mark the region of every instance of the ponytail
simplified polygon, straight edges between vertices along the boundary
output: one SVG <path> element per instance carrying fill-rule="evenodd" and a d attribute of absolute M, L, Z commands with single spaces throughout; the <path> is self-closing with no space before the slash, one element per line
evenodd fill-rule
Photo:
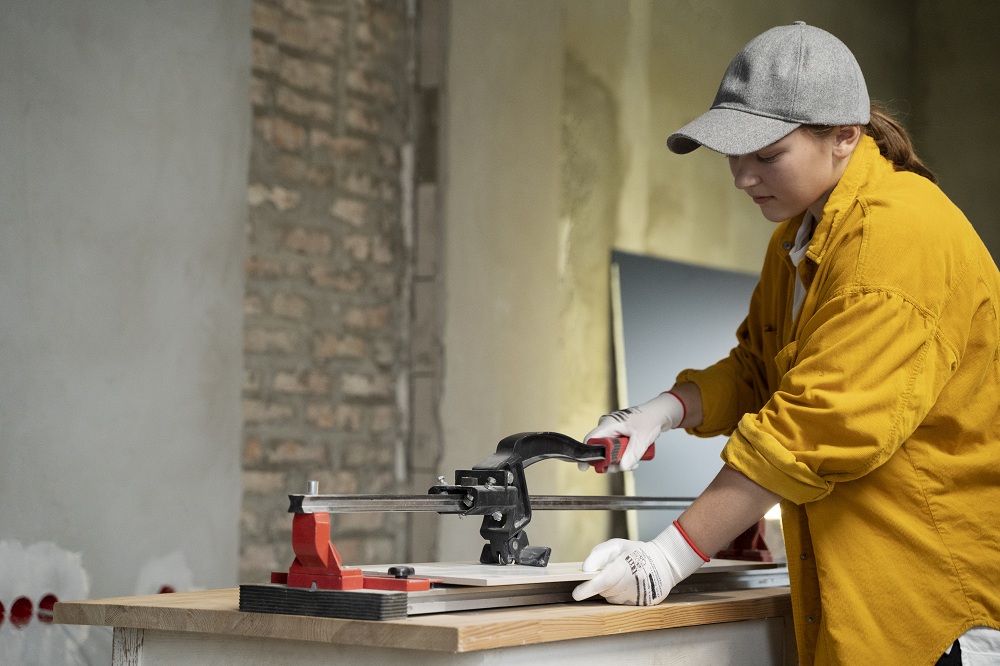
<path fill-rule="evenodd" d="M 936 183 L 938 179 L 916 154 L 912 142 L 905 128 L 890 116 L 886 108 L 880 104 L 872 103 L 870 123 L 861 127 L 865 134 L 872 137 L 878 146 L 881 154 L 893 163 L 897 170 L 912 172 L 923 176 L 932 182 Z"/>

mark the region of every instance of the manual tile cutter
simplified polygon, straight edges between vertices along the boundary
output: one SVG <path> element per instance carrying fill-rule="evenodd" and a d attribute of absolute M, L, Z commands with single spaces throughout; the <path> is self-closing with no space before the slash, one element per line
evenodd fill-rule
<path fill-rule="evenodd" d="M 574 510 L 683 509 L 691 503 L 691 498 L 604 496 L 529 496 L 523 468 L 548 458 L 591 464 L 600 474 L 619 461 L 628 444 L 628 438 L 591 439 L 587 444 L 555 432 L 531 432 L 512 435 L 500 441 L 494 454 L 471 469 L 455 471 L 455 485 L 442 483 L 429 489 L 427 495 L 319 495 L 315 482 L 310 482 L 309 493 L 289 495 L 293 524 L 292 537 L 295 560 L 286 572 L 273 572 L 270 586 L 241 586 L 240 610 L 321 615 L 325 612 L 302 612 L 302 603 L 317 601 L 302 593 L 313 589 L 334 591 L 371 590 L 410 592 L 428 590 L 437 580 L 414 576 L 411 567 L 393 567 L 384 575 L 363 574 L 361 569 L 344 566 L 330 538 L 329 512 L 390 511 L 427 511 L 445 514 L 483 515 L 480 533 L 486 540 L 479 561 L 484 564 L 546 566 L 552 549 L 530 545 L 524 529 L 530 521 L 532 509 Z M 641 460 L 651 460 L 656 450 L 651 445 Z"/>

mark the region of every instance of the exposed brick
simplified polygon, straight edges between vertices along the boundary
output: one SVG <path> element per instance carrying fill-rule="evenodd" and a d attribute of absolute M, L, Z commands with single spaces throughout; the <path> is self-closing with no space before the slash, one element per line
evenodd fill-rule
<path fill-rule="evenodd" d="M 398 15 L 380 9 L 371 5 L 366 5 L 365 10 L 367 11 L 366 22 L 372 27 L 374 35 L 383 42 L 392 43 L 398 39 L 398 35 L 400 28 L 400 19 Z"/>
<path fill-rule="evenodd" d="M 244 351 L 248 353 L 267 353 L 271 352 L 290 353 L 296 349 L 296 333 L 286 330 L 271 330 L 259 328 L 249 328 L 244 335 Z"/>
<path fill-rule="evenodd" d="M 275 45 L 267 43 L 259 39 L 253 39 L 251 56 L 252 58 L 252 65 L 254 69 L 266 73 L 274 73 L 278 71 L 281 58 L 280 53 Z"/>
<path fill-rule="evenodd" d="M 371 493 L 376 494 L 390 494 L 396 490 L 397 484 L 394 474 L 391 472 L 383 472 L 376 475 L 370 482 L 369 488 Z"/>
<path fill-rule="evenodd" d="M 306 411 L 306 421 L 316 427 L 324 429 L 331 429 L 344 432 L 356 432 L 361 429 L 362 417 L 362 412 L 359 407 L 351 405 L 332 405 L 328 403 L 307 404 Z"/>
<path fill-rule="evenodd" d="M 386 376 L 382 375 L 371 376 L 351 373 L 345 373 L 342 377 L 341 389 L 345 396 L 357 398 L 386 398 L 392 396 L 392 384 Z"/>
<path fill-rule="evenodd" d="M 384 239 L 380 238 L 376 238 L 372 246 L 372 260 L 376 263 L 385 265 L 392 263 L 394 257 L 391 249 Z"/>
<path fill-rule="evenodd" d="M 367 22 L 360 22 L 355 29 L 355 38 L 360 44 L 371 47 L 374 41 L 372 26 Z"/>
<path fill-rule="evenodd" d="M 307 0 L 282 0 L 281 3 L 283 9 L 292 16 L 304 19 L 311 19 L 315 16 L 314 3 Z"/>
<path fill-rule="evenodd" d="M 369 442 L 352 444 L 347 450 L 344 457 L 345 467 L 357 469 L 370 469 L 374 467 L 388 467 L 393 464 L 395 453 L 393 449 L 388 447 L 373 447 Z"/>
<path fill-rule="evenodd" d="M 365 281 L 364 276 L 360 271 L 356 270 L 349 271 L 344 273 L 330 270 L 329 268 L 322 266 L 314 266 L 309 271 L 309 276 L 313 284 L 319 287 L 327 287 L 336 289 L 345 292 L 356 292 L 363 286 Z"/>
<path fill-rule="evenodd" d="M 302 156 L 284 153 L 282 153 L 275 157 L 273 164 L 277 173 L 282 179 L 289 180 L 301 181 L 306 179 L 310 166 Z"/>
<path fill-rule="evenodd" d="M 355 234 L 347 236 L 343 239 L 343 247 L 354 260 L 363 262 L 369 259 L 371 252 L 371 237 Z"/>
<path fill-rule="evenodd" d="M 378 190 L 378 195 L 381 200 L 385 202 L 395 204 L 399 197 L 399 188 L 387 182 L 382 182 Z"/>
<path fill-rule="evenodd" d="M 366 533 L 371 532 L 377 532 L 385 528 L 387 513 L 377 513 L 367 512 L 365 513 L 348 513 L 337 515 L 337 529 L 345 531 Z"/>
<path fill-rule="evenodd" d="M 334 72 L 332 68 L 322 63 L 306 61 L 286 55 L 281 60 L 279 66 L 279 75 L 282 80 L 294 87 L 307 91 L 329 95 L 333 93 Z"/>
<path fill-rule="evenodd" d="M 261 32 L 273 35 L 277 32 L 281 22 L 281 13 L 279 9 L 273 5 L 261 2 L 254 2 L 252 6 L 251 21 L 251 25 L 254 31 Z"/>
<path fill-rule="evenodd" d="M 396 545 L 397 535 L 393 534 L 389 536 L 380 536 L 372 535 L 367 537 L 360 542 L 361 548 L 360 559 L 354 561 L 359 563 L 374 562 L 390 562 L 397 561 L 400 557 L 400 553 Z"/>
<path fill-rule="evenodd" d="M 347 159 L 364 155 L 369 146 L 364 140 L 353 137 L 341 136 L 335 136 L 321 129 L 313 128 L 310 134 L 310 145 L 314 148 L 328 150 L 338 157 Z"/>
<path fill-rule="evenodd" d="M 282 270 L 281 265 L 277 262 L 252 256 L 245 261 L 245 270 L 248 278 L 276 278 L 282 276 Z"/>
<path fill-rule="evenodd" d="M 244 315 L 249 316 L 259 315 L 264 312 L 263 300 L 259 294 L 247 294 L 244 298 L 244 305 L 243 309 Z"/>
<path fill-rule="evenodd" d="M 274 390 L 278 392 L 297 394 L 324 394 L 330 390 L 331 382 L 328 374 L 315 370 L 293 372 L 283 371 L 276 373 L 273 384 Z"/>
<path fill-rule="evenodd" d="M 353 130 L 364 133 L 373 134 L 377 134 L 381 128 L 381 123 L 376 114 L 358 104 L 352 104 L 346 109 L 345 118 L 347 126 Z"/>
<path fill-rule="evenodd" d="M 334 116 L 333 106 L 329 103 L 322 101 L 309 99 L 285 87 L 281 87 L 277 90 L 276 101 L 277 107 L 292 114 L 327 121 L 331 120 Z"/>
<path fill-rule="evenodd" d="M 377 148 L 380 164 L 387 169 L 394 169 L 398 167 L 400 163 L 400 150 L 396 145 L 385 142 L 380 142 Z"/>
<path fill-rule="evenodd" d="M 300 150 L 305 146 L 306 140 L 306 130 L 301 126 L 282 118 L 276 118 L 271 125 L 271 131 L 269 139 L 280 148 L 291 151 Z"/>
<path fill-rule="evenodd" d="M 245 440 L 243 448 L 243 465 L 254 465 L 260 462 L 263 458 L 263 446 L 259 438 L 254 437 L 250 437 Z"/>
<path fill-rule="evenodd" d="M 244 421 L 248 423 L 261 423 L 278 421 L 292 417 L 294 415 L 294 411 L 290 406 L 272 403 L 268 403 L 260 400 L 248 399 L 244 399 L 242 402 Z"/>
<path fill-rule="evenodd" d="M 353 359 L 362 358 L 367 350 L 367 344 L 365 340 L 357 336 L 351 335 L 338 335 L 331 333 L 321 333 L 313 339 L 313 357 L 319 360 L 342 359 Z"/>
<path fill-rule="evenodd" d="M 289 20 L 282 25 L 279 36 L 279 42 L 300 50 L 323 56 L 334 56 L 343 45 L 343 23 L 335 17 L 327 16 L 311 17 L 307 20 Z"/>
<path fill-rule="evenodd" d="M 322 55 L 334 55 L 343 48 L 345 28 L 343 21 L 335 17 L 329 16 L 323 16 L 314 18 L 310 23 L 313 39 L 316 46 L 316 51 Z"/>
<path fill-rule="evenodd" d="M 397 326 L 393 318 L 409 309 L 407 240 L 402 208 L 401 154 L 417 143 L 409 113 L 418 106 L 413 85 L 409 36 L 411 3 L 400 0 L 252 0 L 252 83 L 247 101 L 253 113 L 245 231 L 247 242 L 244 332 L 245 364 L 243 388 L 245 493 L 241 520 L 240 578 L 266 581 L 271 570 L 286 569 L 294 556 L 284 494 L 316 477 L 323 492 L 369 492 L 377 487 L 396 492 L 395 479 L 399 441 L 406 436 L 410 405 L 396 404 L 409 372 L 409 326 Z M 332 537 L 346 562 L 403 561 L 411 523 L 392 514 L 335 516 Z M 434 361 L 424 359 L 425 372 Z"/>
<path fill-rule="evenodd" d="M 271 203 L 276 208 L 281 211 L 287 211 L 296 207 L 299 203 L 301 199 L 301 194 L 280 186 L 269 187 L 260 183 L 253 183 L 248 188 L 248 202 L 253 208 L 267 202 Z"/>
<path fill-rule="evenodd" d="M 243 485 L 244 492 L 266 495 L 280 491 L 284 489 L 286 485 L 286 476 L 283 472 L 271 471 L 265 471 L 245 470 L 242 475 Z"/>
<path fill-rule="evenodd" d="M 393 340 L 381 338 L 376 338 L 372 343 L 372 347 L 370 355 L 378 367 L 388 367 L 392 365 L 396 358 L 398 353 Z"/>
<path fill-rule="evenodd" d="M 261 523 L 259 513 L 243 509 L 240 515 L 240 526 L 241 530 L 245 535 L 256 536 L 261 536 Z"/>
<path fill-rule="evenodd" d="M 369 431 L 374 434 L 378 434 L 391 431 L 399 423 L 395 407 L 389 406 L 378 406 L 371 409 Z"/>
<path fill-rule="evenodd" d="M 282 153 L 275 158 L 274 165 L 278 175 L 285 180 L 298 181 L 304 181 L 319 186 L 327 187 L 333 184 L 335 180 L 335 171 L 333 167 L 325 165 L 311 165 L 299 156 Z"/>
<path fill-rule="evenodd" d="M 272 535 L 276 537 L 283 538 L 287 535 L 286 542 L 290 539 L 293 525 L 293 519 L 286 511 L 280 514 L 271 516 L 266 527 Z"/>
<path fill-rule="evenodd" d="M 283 292 L 279 292 L 274 295 L 271 301 L 271 312 L 280 317 L 293 320 L 305 320 L 312 310 L 308 301 L 300 296 Z"/>
<path fill-rule="evenodd" d="M 320 492 L 324 494 L 347 494 L 359 492 L 359 488 L 356 475 L 349 471 L 345 470 L 339 470 L 321 469 L 310 472 L 310 480 L 314 480 L 318 482 Z"/>
<path fill-rule="evenodd" d="M 270 143 L 273 123 L 273 118 L 261 115 L 262 116 L 255 116 L 252 121 L 252 125 L 255 135 Z"/>
<path fill-rule="evenodd" d="M 354 194 L 364 197 L 372 197 L 376 196 L 379 190 L 372 175 L 361 173 L 354 172 L 347 174 L 343 184 L 345 189 Z"/>
<path fill-rule="evenodd" d="M 258 76 L 254 76 L 251 81 L 250 90 L 250 101 L 253 106 L 261 107 L 271 104 L 271 84 Z"/>
<path fill-rule="evenodd" d="M 259 377 L 256 373 L 245 368 L 243 374 L 243 391 L 246 393 L 250 393 L 259 391 L 261 384 Z"/>
<path fill-rule="evenodd" d="M 350 70 L 346 75 L 346 84 L 349 90 L 367 95 L 386 103 L 391 104 L 395 102 L 395 95 L 390 85 L 376 75 L 370 72 L 358 69 Z"/>
<path fill-rule="evenodd" d="M 287 231 L 283 243 L 289 248 L 306 255 L 329 255 L 332 250 L 333 244 L 329 233 L 321 230 L 297 227 Z"/>
<path fill-rule="evenodd" d="M 371 279 L 375 293 L 385 296 L 391 296 L 395 294 L 398 286 L 398 277 L 394 272 L 388 271 L 380 271 L 372 274 Z"/>
<path fill-rule="evenodd" d="M 338 536 L 335 545 L 342 560 L 345 564 L 354 565 L 366 564 L 374 561 L 365 559 L 365 551 L 362 538 L 354 537 Z M 390 560 L 381 560 L 385 562 Z"/>
<path fill-rule="evenodd" d="M 267 459 L 269 463 L 277 464 L 298 463 L 320 464 L 324 462 L 326 453 L 325 447 L 319 444 L 304 444 L 298 441 L 286 440 L 278 443 L 269 449 Z"/>
<path fill-rule="evenodd" d="M 378 307 L 356 308 L 349 308 L 345 314 L 345 321 L 346 325 L 352 328 L 363 329 L 376 329 L 385 327 L 388 323 L 391 315 L 391 309 L 387 306 L 376 306 Z"/>
<path fill-rule="evenodd" d="M 335 217 L 345 221 L 355 227 L 361 227 L 365 222 L 368 215 L 368 206 L 365 202 L 354 199 L 341 198 L 336 201 L 331 208 L 331 214 Z"/>

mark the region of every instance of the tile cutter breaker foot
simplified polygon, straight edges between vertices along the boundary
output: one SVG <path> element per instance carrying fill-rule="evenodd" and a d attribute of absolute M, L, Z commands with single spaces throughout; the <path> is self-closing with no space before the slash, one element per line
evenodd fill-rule
<path fill-rule="evenodd" d="M 413 577 L 411 567 L 393 567 L 384 575 L 363 574 L 361 569 L 344 566 L 330 539 L 330 512 L 415 511 L 484 516 L 480 533 L 487 541 L 479 558 L 482 564 L 547 566 L 551 548 L 530 545 L 524 528 L 530 522 L 532 510 L 575 510 L 684 509 L 691 503 L 691 498 L 608 496 L 528 496 L 524 468 L 538 461 L 550 458 L 591 464 L 600 474 L 619 461 L 628 444 L 628 438 L 593 439 L 585 444 L 555 432 L 529 432 L 508 436 L 499 442 L 495 453 L 469 470 L 456 470 L 454 485 L 445 484 L 444 478 L 425 495 L 319 495 L 315 482 L 311 482 L 308 494 L 291 494 L 289 512 L 294 514 L 292 536 L 295 559 L 287 572 L 273 572 L 271 582 L 294 588 L 337 590 L 377 589 L 410 592 L 430 589 L 433 579 Z M 642 458 L 646 460 L 653 458 L 655 450 L 651 445 Z"/>

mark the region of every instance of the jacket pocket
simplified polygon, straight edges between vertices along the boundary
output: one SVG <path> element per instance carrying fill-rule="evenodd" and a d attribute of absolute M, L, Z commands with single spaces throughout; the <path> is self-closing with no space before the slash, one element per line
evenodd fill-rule
<path fill-rule="evenodd" d="M 778 352 L 774 360 L 777 370 L 779 380 L 783 377 L 794 364 L 796 359 L 798 343 L 797 341 L 792 341 Z"/>

